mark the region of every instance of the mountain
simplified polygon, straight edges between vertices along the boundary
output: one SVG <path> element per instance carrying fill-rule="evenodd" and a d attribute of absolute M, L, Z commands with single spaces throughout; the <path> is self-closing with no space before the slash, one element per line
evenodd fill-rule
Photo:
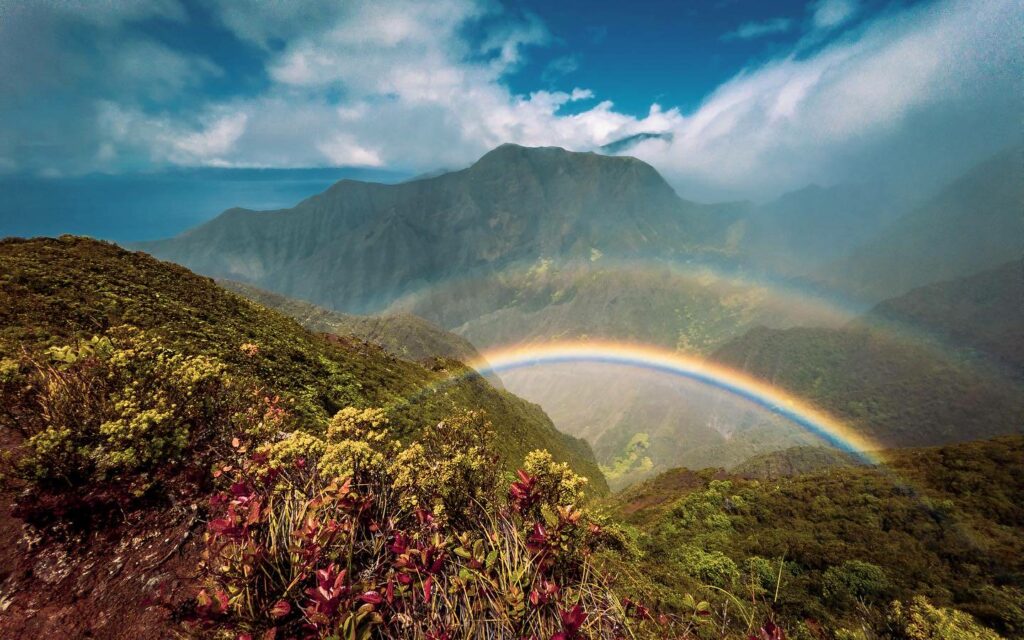
<path fill-rule="evenodd" d="M 381 309 L 399 296 L 455 278 L 495 273 L 516 264 L 530 264 L 543 257 L 589 260 L 592 255 L 621 256 L 671 256 L 684 254 L 722 231 L 713 211 L 680 198 L 652 167 L 633 158 L 569 152 L 559 148 L 527 148 L 507 143 L 488 153 L 467 169 L 405 183 L 388 185 L 345 180 L 289 209 L 273 211 L 229 210 L 213 220 L 172 239 L 137 245 L 141 249 L 207 275 L 237 280 L 334 309 L 359 313 Z"/>
<path fill-rule="evenodd" d="M 939 281 L 962 277 L 1020 258 L 1024 251 L 1024 146 L 1016 144 L 977 166 L 947 186 L 932 198 L 882 229 L 875 236 L 818 274 L 818 278 L 862 298 L 875 301 L 903 293 L 912 288 Z"/>
<path fill-rule="evenodd" d="M 802 324 L 837 326 L 849 318 L 828 307 L 808 305 L 805 297 L 760 282 L 718 272 L 714 267 L 654 261 L 617 261 L 600 255 L 591 260 L 569 263 L 544 258 L 525 268 L 508 270 L 488 277 L 459 279 L 395 301 L 390 310 L 413 313 L 448 328 L 481 348 L 511 343 L 582 339 L 589 337 L 642 342 L 693 353 L 706 353 L 754 325 L 786 327 Z"/>
<path fill-rule="evenodd" d="M 774 200 L 753 207 L 732 232 L 738 237 L 737 258 L 778 274 L 803 275 L 812 274 L 820 267 L 834 261 L 837 256 L 844 256 L 874 236 L 877 231 L 907 211 L 909 200 L 896 189 L 886 185 L 850 183 L 824 187 L 813 185 L 784 194 Z"/>
<path fill-rule="evenodd" d="M 1020 432 L 1024 427 L 1024 392 L 1019 384 L 928 345 L 888 332 L 853 324 L 841 329 L 814 328 L 754 329 L 716 350 L 712 359 L 749 373 L 825 408 L 864 434 L 887 446 L 924 446 Z"/>
<path fill-rule="evenodd" d="M 220 286 L 293 318 L 310 331 L 353 337 L 376 344 L 397 357 L 416 362 L 438 357 L 467 363 L 479 360 L 481 355 L 469 341 L 434 324 L 409 313 L 399 313 L 377 316 L 360 316 L 333 311 L 299 300 L 289 298 L 246 284 L 228 280 L 217 280 Z"/>
<path fill-rule="evenodd" d="M 638 593 L 645 588 L 666 594 L 685 593 L 711 598 L 721 589 L 743 593 L 748 602 L 771 601 L 774 614 L 785 621 L 786 637 L 967 638 L 1022 637 L 1024 620 L 1020 606 L 1024 565 L 1024 507 L 1018 498 L 1024 491 L 1024 437 L 1014 436 L 950 446 L 887 452 L 884 467 L 840 466 L 779 478 L 751 480 L 712 469 L 697 471 L 676 468 L 613 497 L 610 506 L 638 530 L 637 543 L 645 556 L 629 573 Z M 917 606 L 916 626 L 900 634 L 890 602 L 908 600 L 924 595 L 931 603 Z M 952 622 L 966 612 L 1002 636 L 976 627 L 971 631 Z M 927 630 L 933 625 L 945 628 L 934 635 Z"/>
<path fill-rule="evenodd" d="M 867 313 L 842 327 L 794 327 L 786 329 L 755 328 L 717 348 L 713 359 L 746 371 L 818 404 L 889 446 L 926 445 L 967 440 L 1024 430 L 1024 388 L 1021 371 L 1024 324 L 1024 262 L 1015 261 L 966 277 L 925 286 L 879 303 Z"/>
<path fill-rule="evenodd" d="M 921 332 L 943 344 L 973 350 L 1024 376 L 1024 260 L 1016 260 L 964 278 L 940 282 L 917 288 L 897 297 L 883 301 L 873 308 L 866 318 L 869 322 L 894 325 L 898 328 Z"/>
<path fill-rule="evenodd" d="M 165 347 L 193 356 L 217 358 L 232 372 L 258 379 L 270 392 L 294 398 L 294 411 L 314 419 L 325 419 L 347 405 L 390 407 L 396 435 L 410 435 L 432 426 L 459 408 L 484 410 L 496 430 L 499 447 L 514 461 L 535 448 L 547 448 L 558 460 L 569 461 L 590 478 L 599 492 L 605 485 L 586 444 L 557 431 L 540 408 L 492 386 L 454 360 L 433 360 L 426 366 L 398 359 L 375 346 L 328 339 L 311 333 L 289 317 L 220 288 L 214 281 L 141 253 L 131 253 L 107 243 L 67 236 L 58 239 L 6 240 L 0 243 L 0 357 L 14 357 L 23 349 L 35 351 L 106 333 L 123 324 L 154 334 Z M 253 356 L 241 347 L 252 344 Z"/>
<path fill-rule="evenodd" d="M 748 479 L 775 480 L 781 478 L 815 473 L 839 467 L 863 465 L 863 461 L 845 452 L 818 446 L 802 446 L 753 456 L 731 469 L 731 473 Z"/>

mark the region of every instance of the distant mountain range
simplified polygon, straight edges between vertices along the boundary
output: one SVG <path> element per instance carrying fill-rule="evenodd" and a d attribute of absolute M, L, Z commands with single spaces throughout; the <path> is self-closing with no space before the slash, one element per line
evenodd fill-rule
<path fill-rule="evenodd" d="M 824 187 L 813 185 L 786 194 L 760 205 L 751 205 L 741 220 L 735 226 L 733 232 L 737 240 L 735 248 L 737 260 L 775 273 L 791 276 L 805 276 L 812 281 L 820 269 L 863 244 L 873 240 L 878 231 L 907 212 L 912 201 L 910 197 L 890 185 L 850 183 Z"/>
<path fill-rule="evenodd" d="M 919 206 L 880 229 L 873 238 L 861 244 L 846 257 L 841 256 L 818 276 L 819 280 L 847 290 L 864 299 L 877 300 L 903 293 L 914 287 L 968 275 L 1020 258 L 1024 253 L 1024 146 L 1017 144 L 987 160 L 957 179 Z"/>
<path fill-rule="evenodd" d="M 670 257 L 684 255 L 712 241 L 719 224 L 713 209 L 682 200 L 651 166 L 632 158 L 568 152 L 558 148 L 531 149 L 504 144 L 463 170 L 393 185 L 344 180 L 291 209 L 261 212 L 232 208 L 215 219 L 173 239 L 140 244 L 136 247 L 211 276 L 233 279 L 346 312 L 362 313 L 382 309 L 397 297 L 452 278 L 495 273 L 515 264 L 528 264 L 545 257 L 589 260 L 593 255 Z"/>
<path fill-rule="evenodd" d="M 1024 431 L 1024 387 L 1013 381 L 905 337 L 863 327 L 853 326 L 844 329 L 804 328 L 752 330 L 715 351 L 714 360 L 745 371 L 823 407 L 861 432 L 886 446 L 918 446 L 962 441 Z"/>
<path fill-rule="evenodd" d="M 1009 368 L 1024 378 L 1024 259 L 1006 263 L 995 268 L 968 277 L 936 283 L 914 289 L 901 296 L 881 302 L 867 316 L 870 322 L 895 324 L 897 330 L 904 328 L 922 332 L 946 346 L 963 349 L 970 349 Z"/>

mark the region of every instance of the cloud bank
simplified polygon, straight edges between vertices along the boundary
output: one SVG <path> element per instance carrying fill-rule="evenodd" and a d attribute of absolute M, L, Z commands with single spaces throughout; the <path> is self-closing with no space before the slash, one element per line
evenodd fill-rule
<path fill-rule="evenodd" d="M 201 90 L 232 74 L 203 55 L 166 46 L 138 27 L 150 19 L 186 24 L 193 17 L 173 0 L 136 1 L 117 11 L 88 11 L 85 3 L 0 4 L 0 157 L 0 171 L 112 171 L 168 165 L 243 167 L 386 166 L 418 171 L 466 164 L 503 141 L 589 150 L 637 133 L 672 133 L 637 145 L 629 152 L 651 162 L 691 197 L 760 196 L 816 182 L 835 182 L 914 169 L 923 176 L 952 170 L 1018 135 L 1024 19 L 1015 3 L 1001 0 L 943 0 L 865 18 L 851 28 L 860 7 L 852 0 L 820 0 L 809 5 L 809 34 L 792 51 L 753 64 L 717 88 L 692 112 L 654 102 L 642 116 L 623 112 L 585 86 L 514 94 L 507 80 L 529 56 L 542 54 L 556 37 L 537 17 L 475 0 L 279 3 L 239 1 L 211 5 L 211 19 L 259 57 L 264 79 L 254 89 L 225 96 Z M 750 38 L 795 28 L 790 20 L 743 24 L 728 38 Z"/>

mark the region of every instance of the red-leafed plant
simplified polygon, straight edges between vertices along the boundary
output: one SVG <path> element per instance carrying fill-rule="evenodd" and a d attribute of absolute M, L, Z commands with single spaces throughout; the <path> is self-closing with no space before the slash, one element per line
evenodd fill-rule
<path fill-rule="evenodd" d="M 224 489 L 213 499 L 205 540 L 206 583 L 189 624 L 194 631 L 221 631 L 258 638 L 400 638 L 517 637 L 557 638 L 614 637 L 628 631 L 621 606 L 590 564 L 591 550 L 600 538 L 600 528 L 580 509 L 583 482 L 541 451 L 530 455 L 509 490 L 509 500 L 499 499 L 496 458 L 484 437 L 489 431 L 479 414 L 466 414 L 445 422 L 422 442 L 402 447 L 380 434 L 387 428 L 381 412 L 345 410 L 333 422 L 324 440 L 307 434 L 287 434 L 265 445 L 238 438 L 228 459 L 216 466 Z"/>

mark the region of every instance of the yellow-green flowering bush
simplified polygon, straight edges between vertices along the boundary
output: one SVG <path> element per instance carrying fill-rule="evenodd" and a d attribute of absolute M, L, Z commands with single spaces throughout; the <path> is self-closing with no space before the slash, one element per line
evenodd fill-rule
<path fill-rule="evenodd" d="M 239 404 L 239 385 L 227 375 L 224 364 L 211 357 L 185 355 L 164 347 L 158 336 L 124 325 L 109 331 L 106 335 L 51 348 L 41 355 L 3 364 L 4 378 L 22 377 L 16 393 L 6 393 L 4 424 L 22 434 L 23 440 L 9 461 L 8 474 L 46 490 L 64 493 L 77 486 L 116 486 L 120 492 L 139 494 L 151 486 L 155 469 L 183 461 L 186 453 L 215 433 L 226 433 Z"/>
<path fill-rule="evenodd" d="M 415 506 L 428 510 L 436 517 L 451 521 L 464 521 L 473 516 L 477 505 L 493 500 L 498 482 L 499 461 L 489 444 L 495 435 L 491 427 L 480 412 L 464 412 L 439 423 L 432 429 L 425 431 L 420 440 L 400 452 L 391 466 L 393 485 L 405 506 Z"/>
<path fill-rule="evenodd" d="M 971 615 L 955 609 L 934 607 L 924 596 L 916 596 L 908 603 L 896 601 L 892 603 L 888 617 L 889 624 L 893 637 L 899 640 L 1001 640 L 999 635 L 977 623 Z"/>
<path fill-rule="evenodd" d="M 581 505 L 585 497 L 585 490 L 588 480 L 572 471 L 568 463 L 562 463 L 556 462 L 547 450 L 535 450 L 526 455 L 523 466 L 524 472 L 536 479 L 536 491 L 543 497 L 543 501 L 551 505 L 570 505 L 576 507 Z"/>

